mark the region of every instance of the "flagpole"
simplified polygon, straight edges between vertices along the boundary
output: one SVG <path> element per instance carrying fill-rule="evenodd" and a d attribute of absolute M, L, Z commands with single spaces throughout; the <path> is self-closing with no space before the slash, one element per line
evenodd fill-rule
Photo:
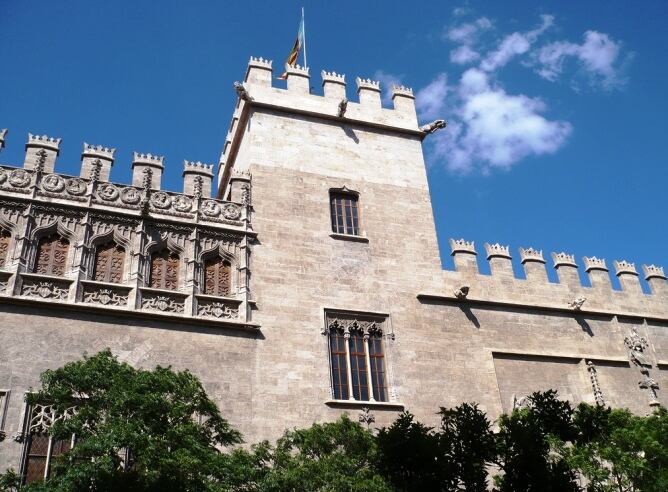
<path fill-rule="evenodd" d="M 302 7 L 302 24 L 303 28 L 304 46 L 304 68 L 308 67 L 307 61 L 306 44 L 306 33 L 304 15 L 304 7 Z"/>

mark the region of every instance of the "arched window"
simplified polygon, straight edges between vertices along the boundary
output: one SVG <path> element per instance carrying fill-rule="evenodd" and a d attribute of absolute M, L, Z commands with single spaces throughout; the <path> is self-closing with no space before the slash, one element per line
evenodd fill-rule
<path fill-rule="evenodd" d="M 150 270 L 150 287 L 155 288 L 173 290 L 177 290 L 178 286 L 178 279 L 179 259 L 178 255 L 165 248 L 163 250 L 155 252 L 151 255 Z"/>
<path fill-rule="evenodd" d="M 65 271 L 69 247 L 69 241 L 58 234 L 54 233 L 49 236 L 43 237 L 39 240 L 37 251 L 37 256 L 34 271 L 34 273 L 57 276 L 64 275 Z"/>
<path fill-rule="evenodd" d="M 218 256 L 205 260 L 204 269 L 204 294 L 219 296 L 229 296 L 231 291 L 231 263 Z"/>
<path fill-rule="evenodd" d="M 11 240 L 11 235 L 9 231 L 2 229 L 0 232 L 0 267 L 4 267 L 6 265 L 9 248 Z"/>
<path fill-rule="evenodd" d="M 117 245 L 115 242 L 111 241 L 107 243 L 97 246 L 95 256 L 94 273 L 93 278 L 97 281 L 115 283 L 121 283 L 123 276 L 125 253 L 124 247 Z"/>
<path fill-rule="evenodd" d="M 358 198 L 357 194 L 348 192 L 336 192 L 332 191 L 330 194 L 330 202 L 332 229 L 334 233 L 358 236 L 360 234 L 359 225 L 358 202 Z"/>

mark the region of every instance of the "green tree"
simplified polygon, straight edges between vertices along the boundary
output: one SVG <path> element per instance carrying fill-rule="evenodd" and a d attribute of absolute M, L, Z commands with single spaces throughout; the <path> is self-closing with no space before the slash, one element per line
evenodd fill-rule
<path fill-rule="evenodd" d="M 29 403 L 46 402 L 54 405 L 59 412 L 76 405 L 77 411 L 70 419 L 56 421 L 49 431 L 55 439 L 65 439 L 75 434 L 77 443 L 72 450 L 55 460 L 50 478 L 45 482 L 30 485 L 29 490 L 90 490 L 195 491 L 216 489 L 218 481 L 227 477 L 230 458 L 219 451 L 221 447 L 242 442 L 241 435 L 222 418 L 215 403 L 209 398 L 197 377 L 187 371 L 175 372 L 171 368 L 157 367 L 152 370 L 137 369 L 118 361 L 108 349 L 93 356 L 69 363 L 59 369 L 44 372 L 41 377 L 42 389 L 29 397 Z"/>
<path fill-rule="evenodd" d="M 443 483 L 453 484 L 454 476 L 452 467 L 440 450 L 439 436 L 432 429 L 414 420 L 414 415 L 404 411 L 388 428 L 381 428 L 378 433 L 377 440 L 380 453 L 378 462 L 379 470 L 392 484 L 397 490 L 406 491 L 422 490 L 420 491 L 445 490 Z"/>
<path fill-rule="evenodd" d="M 497 464 L 502 472 L 494 477 L 496 487 L 502 492 L 529 492 L 574 491 L 579 490 L 575 472 L 571 469 L 567 460 L 558 453 L 553 452 L 555 447 L 561 448 L 564 442 L 572 441 L 575 433 L 571 419 L 574 410 L 568 402 L 558 400 L 556 391 L 551 390 L 544 392 L 537 392 L 529 396 L 530 405 L 526 408 L 516 409 L 510 414 L 503 414 L 499 420 L 499 431 L 497 435 Z"/>
<path fill-rule="evenodd" d="M 441 408 L 439 413 L 441 417 L 441 429 L 439 436 L 441 455 L 445 457 L 443 483 L 447 487 L 442 490 L 464 490 L 470 492 L 484 492 L 488 490 L 488 465 L 492 463 L 495 457 L 495 437 L 491 429 L 491 424 L 484 412 L 479 409 L 477 405 L 464 403 L 453 409 Z"/>
<path fill-rule="evenodd" d="M 287 431 L 277 442 L 275 448 L 271 448 L 265 443 L 254 450 L 255 462 L 260 464 L 260 477 L 256 488 L 246 490 L 277 491 L 307 491 L 350 492 L 355 491 L 382 492 L 392 490 L 384 479 L 376 470 L 377 448 L 373 433 L 356 422 L 351 421 L 347 415 L 343 416 L 333 423 L 313 424 L 310 428 Z M 257 459 L 258 452 L 262 455 Z"/>

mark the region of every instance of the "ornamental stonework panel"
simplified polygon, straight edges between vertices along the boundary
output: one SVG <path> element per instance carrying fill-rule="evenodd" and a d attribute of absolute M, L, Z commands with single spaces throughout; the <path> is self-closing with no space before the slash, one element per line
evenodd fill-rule
<path fill-rule="evenodd" d="M 53 234 L 39 240 L 37 248 L 37 254 L 34 272 L 40 274 L 57 276 L 61 276 L 65 274 L 67 260 L 69 249 L 69 241 L 57 234 Z"/>
<path fill-rule="evenodd" d="M 183 314 L 185 307 L 185 295 L 152 292 L 142 288 L 141 299 L 141 308 L 147 310 L 158 311 L 166 313 L 170 313 Z"/>
<path fill-rule="evenodd" d="M 96 251 L 94 273 L 93 277 L 95 281 L 115 283 L 121 283 L 123 278 L 125 253 L 125 249 L 113 242 L 98 246 Z"/>
<path fill-rule="evenodd" d="M 96 304 L 106 306 L 126 307 L 128 302 L 130 287 L 115 288 L 108 286 L 102 286 L 89 283 L 85 283 L 83 290 L 83 303 Z"/>
<path fill-rule="evenodd" d="M 198 296 L 197 299 L 197 315 L 207 317 L 222 319 L 237 319 L 239 315 L 239 303 L 214 299 L 205 298 Z"/>

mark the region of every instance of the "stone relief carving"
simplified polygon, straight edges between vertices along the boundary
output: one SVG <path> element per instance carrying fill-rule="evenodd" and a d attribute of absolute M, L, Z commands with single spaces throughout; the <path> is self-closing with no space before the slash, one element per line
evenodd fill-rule
<path fill-rule="evenodd" d="M 636 328 L 633 327 L 630 334 L 624 338 L 624 344 L 628 347 L 630 360 L 638 367 L 650 367 L 653 365 L 644 352 L 648 345 L 647 340 L 639 335 Z"/>
<path fill-rule="evenodd" d="M 119 196 L 119 192 L 116 186 L 112 184 L 106 183 L 102 183 L 104 184 L 99 185 L 97 191 L 98 197 L 105 201 L 112 201 L 116 200 Z"/>
<path fill-rule="evenodd" d="M 141 199 L 141 195 L 140 191 L 135 188 L 127 187 L 122 190 L 120 196 L 123 203 L 131 205 L 135 205 L 139 203 Z"/>
<path fill-rule="evenodd" d="M 156 310 L 158 311 L 170 313 L 184 313 L 184 300 L 180 297 L 161 294 L 156 294 L 143 291 L 141 305 L 142 309 Z"/>
<path fill-rule="evenodd" d="M 41 184 L 42 188 L 46 191 L 54 193 L 58 193 L 62 192 L 65 188 L 65 184 L 64 179 L 60 176 L 56 174 L 49 174 L 42 179 Z"/>
<path fill-rule="evenodd" d="M 44 299 L 52 299 L 63 300 L 67 298 L 69 291 L 69 285 L 57 283 L 53 281 L 41 281 L 25 278 L 21 290 L 21 295 L 34 297 L 38 297 Z"/>
<path fill-rule="evenodd" d="M 200 316 L 206 316 L 220 318 L 230 319 L 238 317 L 238 305 L 234 304 L 215 301 L 206 301 L 202 299 L 198 299 L 198 307 L 197 314 Z"/>
<path fill-rule="evenodd" d="M 76 178 L 70 178 L 65 181 L 65 187 L 68 194 L 75 196 L 80 196 L 85 194 L 87 190 L 86 183 L 82 179 Z"/>
<path fill-rule="evenodd" d="M 211 200 L 208 200 L 203 202 L 200 208 L 201 212 L 205 215 L 211 217 L 217 217 L 220 213 L 220 206 L 216 202 Z"/>
<path fill-rule="evenodd" d="M 359 320 L 353 317 L 349 317 L 332 315 L 328 315 L 327 323 L 323 335 L 327 334 L 332 330 L 341 330 L 345 333 L 349 333 L 353 332 L 368 335 L 383 335 L 383 321 L 379 320 Z"/>
<path fill-rule="evenodd" d="M 9 179 L 9 184 L 15 187 L 19 188 L 23 188 L 27 187 L 30 183 L 31 179 L 30 174 L 26 171 L 22 169 L 16 169 L 10 172 Z"/>
<path fill-rule="evenodd" d="M 239 220 L 241 213 L 239 206 L 235 204 L 231 203 L 224 203 L 221 208 L 223 217 L 230 220 Z"/>
<path fill-rule="evenodd" d="M 660 405 L 657 395 L 657 391 L 655 391 L 659 389 L 659 384 L 647 373 L 643 373 L 643 378 L 638 384 L 641 389 L 645 389 L 649 392 L 650 398 L 649 405 L 653 407 Z"/>
<path fill-rule="evenodd" d="M 587 369 L 589 373 L 593 392 L 596 404 L 600 406 L 605 406 L 605 402 L 601 388 L 598 380 L 597 369 L 594 363 L 590 360 L 586 361 Z"/>
<path fill-rule="evenodd" d="M 166 209 L 170 207 L 172 200 L 170 196 L 163 192 L 156 192 L 151 194 L 151 204 L 155 207 L 159 209 Z"/>
<path fill-rule="evenodd" d="M 173 198 L 173 208 L 179 212 L 190 212 L 192 208 L 192 200 L 184 195 L 179 195 Z"/>
<path fill-rule="evenodd" d="M 367 425 L 368 429 L 372 423 L 375 423 L 375 417 L 368 407 L 364 407 L 363 406 L 358 417 L 359 422 Z"/>
<path fill-rule="evenodd" d="M 62 413 L 58 413 L 53 405 L 35 404 L 30 409 L 30 415 L 27 423 L 27 427 L 16 433 L 13 438 L 15 442 L 23 442 L 26 436 L 32 434 L 46 434 L 55 422 L 59 420 L 66 420 L 72 417 L 77 411 L 76 406 L 69 407 Z"/>
<path fill-rule="evenodd" d="M 128 291 L 122 290 L 124 291 L 107 288 L 94 288 L 86 287 L 83 296 L 83 302 L 97 304 L 113 306 L 126 306 L 128 299 Z"/>

